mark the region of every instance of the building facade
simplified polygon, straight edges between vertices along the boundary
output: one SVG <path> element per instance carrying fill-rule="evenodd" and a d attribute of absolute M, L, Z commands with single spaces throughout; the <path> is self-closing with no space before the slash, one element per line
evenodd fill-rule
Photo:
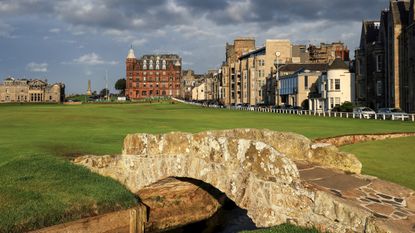
<path fill-rule="evenodd" d="M 127 57 L 126 62 L 126 96 L 132 100 L 139 99 L 165 97 L 180 97 L 182 69 L 182 60 L 178 55 L 172 54 L 145 55 L 138 59 L 135 57 L 134 50 L 131 48 Z"/>
<path fill-rule="evenodd" d="M 191 100 L 192 98 L 192 90 L 198 82 L 199 80 L 203 79 L 203 75 L 195 74 L 196 73 L 192 70 L 184 70 L 182 73 L 181 84 L 180 97 L 184 100 Z"/>
<path fill-rule="evenodd" d="M 65 101 L 65 85 L 61 83 L 49 84 L 45 81 L 37 79 L 32 80 L 8 78 L 4 80 L 3 84 L 0 84 L 0 103 L 60 103 Z"/>
<path fill-rule="evenodd" d="M 242 46 L 237 47 L 239 39 L 236 39 L 233 47 L 228 44 L 227 47 L 236 48 L 238 49 L 227 49 L 227 60 L 222 67 L 221 74 L 223 87 L 223 103 L 227 105 L 243 104 L 246 105 L 272 104 L 275 100 L 270 99 L 266 87 L 268 77 L 271 76 L 275 68 L 274 64 L 277 58 L 276 54 L 277 50 L 280 54 L 279 59 L 280 64 L 290 63 L 292 59 L 292 46 L 290 40 L 266 40 L 264 47 L 256 48 L 254 39 L 250 39 Z"/>
<path fill-rule="evenodd" d="M 281 104 L 290 105 L 295 107 L 298 106 L 302 107 L 304 109 L 309 109 L 309 103 L 308 98 L 312 85 L 316 83 L 317 81 L 322 75 L 324 71 L 312 71 L 302 68 L 293 74 L 281 77 L 279 80 L 279 93 L 281 100 Z"/>
<path fill-rule="evenodd" d="M 389 9 L 383 10 L 379 21 L 364 21 L 362 28 L 361 43 L 359 48 L 356 52 L 356 96 L 359 103 L 373 108 L 390 107 L 402 108 L 406 112 L 415 112 L 415 58 L 414 9 L 414 0 L 391 0 L 389 4 Z"/>
<path fill-rule="evenodd" d="M 336 58 L 340 58 L 344 61 L 349 61 L 349 49 L 341 42 L 335 42 L 330 44 L 322 43 L 318 46 L 314 45 L 310 45 L 307 49 L 309 54 L 309 61 L 312 63 L 323 63 L 327 64 L 333 62 Z"/>
<path fill-rule="evenodd" d="M 354 81 L 350 72 L 349 67 L 341 58 L 336 58 L 329 66 L 327 72 L 322 74 L 314 86 L 315 87 L 311 86 L 311 90 L 309 94 L 309 104 L 310 110 L 315 111 L 331 111 L 335 107 L 341 105 L 346 102 L 354 102 Z"/>
<path fill-rule="evenodd" d="M 4 80 L 3 84 L 0 84 L 0 103 L 59 103 L 64 102 L 65 98 L 65 85 L 61 83 L 49 84 L 45 81 L 37 79 L 33 80 L 8 78 Z"/>

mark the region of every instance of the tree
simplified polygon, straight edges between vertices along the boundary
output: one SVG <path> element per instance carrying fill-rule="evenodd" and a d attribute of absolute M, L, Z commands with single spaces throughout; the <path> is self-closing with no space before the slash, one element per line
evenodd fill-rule
<path fill-rule="evenodd" d="M 99 96 L 102 98 L 107 96 L 108 94 L 109 96 L 109 90 L 105 88 L 101 90 Z"/>
<path fill-rule="evenodd" d="M 126 84 L 126 80 L 124 79 L 119 79 L 115 84 L 115 89 L 119 91 L 120 91 L 120 95 L 124 95 L 125 94 Z"/>

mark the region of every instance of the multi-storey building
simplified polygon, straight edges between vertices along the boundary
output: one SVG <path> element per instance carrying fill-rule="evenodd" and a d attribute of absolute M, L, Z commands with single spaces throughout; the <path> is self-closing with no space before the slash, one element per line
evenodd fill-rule
<path fill-rule="evenodd" d="M 306 69 L 306 64 L 304 67 L 291 74 L 280 77 L 279 82 L 279 93 L 281 100 L 281 104 L 289 105 L 294 106 L 300 106 L 304 109 L 308 109 L 309 104 L 308 97 L 311 88 L 322 75 L 326 70 L 326 65 L 321 66 L 325 68 L 320 69 L 316 69 L 312 70 Z"/>
<path fill-rule="evenodd" d="M 194 88 L 198 81 L 202 79 L 203 77 L 203 75 L 195 74 L 196 73 L 192 70 L 184 70 L 182 73 L 180 97 L 185 100 L 189 100 L 192 99 L 192 89 Z"/>
<path fill-rule="evenodd" d="M 330 44 L 322 43 L 318 46 L 313 45 L 309 45 L 308 49 L 307 49 L 309 53 L 309 61 L 313 63 L 323 63 L 327 64 L 333 62 L 336 58 L 340 58 L 344 61 L 349 61 L 349 49 L 341 42 L 335 42 Z"/>
<path fill-rule="evenodd" d="M 387 107 L 392 107 L 401 108 L 406 111 L 411 112 L 415 112 L 415 42 L 414 25 L 415 21 L 414 16 L 414 0 L 391 0 L 389 4 L 389 9 L 383 10 L 381 13 L 380 21 L 364 21 L 363 23 L 360 48 L 356 51 L 356 77 L 357 81 L 356 90 L 357 98 L 360 103 L 374 108 Z"/>
<path fill-rule="evenodd" d="M 244 43 L 240 43 L 240 39 L 236 39 L 234 45 L 227 45 L 227 60 L 222 67 L 222 78 L 224 103 L 228 105 L 239 104 L 255 105 L 262 104 L 271 104 L 275 102 L 275 99 L 270 99 L 267 93 L 266 84 L 267 79 L 273 72 L 275 63 L 277 58 L 276 53 L 279 52 L 278 61 L 281 65 L 292 61 L 292 46 L 289 40 L 267 40 L 262 48 L 255 48 L 255 39 L 243 39 Z"/>
<path fill-rule="evenodd" d="M 35 103 L 60 103 L 64 101 L 65 97 L 65 85 L 61 83 L 58 83 L 50 85 L 45 81 L 37 79 L 33 80 L 21 79 L 15 79 L 10 77 L 6 79 L 0 86 L 0 103 L 22 103 L 26 102 Z"/>
<path fill-rule="evenodd" d="M 356 59 L 356 100 L 357 104 L 364 105 L 377 109 L 386 105 L 386 97 L 385 93 L 386 85 L 384 59 L 385 55 L 384 44 L 380 36 L 380 28 L 381 24 L 380 21 L 363 21 L 362 31 L 359 49 L 357 49 L 355 53 Z"/>
<path fill-rule="evenodd" d="M 235 39 L 233 44 L 226 44 L 226 59 L 224 63 L 221 68 L 222 72 L 222 78 L 221 82 L 222 88 L 222 97 L 221 102 L 226 105 L 240 104 L 241 94 L 242 94 L 241 89 L 242 85 L 241 80 L 241 75 L 239 69 L 239 57 L 243 54 L 256 49 L 255 44 L 255 38 L 245 38 L 241 37 L 236 39 Z"/>
<path fill-rule="evenodd" d="M 311 86 L 311 89 L 309 93 L 309 104 L 310 110 L 317 111 L 329 111 L 345 102 L 354 102 L 354 81 L 352 76 L 349 70 L 349 66 L 341 59 L 337 57 L 329 66 L 327 72 L 323 73 L 318 79 L 315 85 Z"/>
<path fill-rule="evenodd" d="M 135 57 L 134 50 L 131 48 L 126 60 L 126 96 L 131 99 L 138 99 L 169 96 L 174 97 L 180 97 L 180 89 L 182 70 L 181 59 L 178 55 L 172 54 L 145 55 L 138 59 Z"/>

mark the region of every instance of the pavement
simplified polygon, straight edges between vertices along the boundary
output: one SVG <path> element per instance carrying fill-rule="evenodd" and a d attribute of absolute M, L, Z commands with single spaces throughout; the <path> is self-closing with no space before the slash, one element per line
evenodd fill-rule
<path fill-rule="evenodd" d="M 300 176 L 302 180 L 320 190 L 325 191 L 350 202 L 368 211 L 372 212 L 379 224 L 384 224 L 394 232 L 404 233 L 406 232 L 411 233 L 415 232 L 415 191 L 390 182 L 384 181 L 374 177 L 361 175 L 349 174 L 343 172 L 321 167 L 315 165 L 297 162 L 297 166 L 300 172 Z"/>

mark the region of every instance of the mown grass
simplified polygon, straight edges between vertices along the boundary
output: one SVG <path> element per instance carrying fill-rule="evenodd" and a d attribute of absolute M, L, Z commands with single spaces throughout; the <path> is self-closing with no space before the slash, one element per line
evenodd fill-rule
<path fill-rule="evenodd" d="M 68 160 L 73 157 L 86 154 L 116 154 L 121 152 L 122 142 L 126 134 L 139 132 L 160 133 L 175 131 L 197 132 L 205 130 L 239 128 L 266 128 L 274 130 L 296 132 L 311 138 L 334 136 L 344 134 L 390 132 L 415 132 L 415 123 L 366 120 L 323 118 L 308 116 L 278 115 L 267 113 L 244 112 L 202 108 L 180 104 L 160 103 L 153 104 L 91 105 L 66 106 L 62 105 L 0 105 L 0 232 L 17 232 L 55 224 L 79 218 L 91 214 L 102 213 L 131 206 L 136 202 L 135 197 L 117 182 L 96 175 L 83 168 L 72 165 Z M 390 161 L 383 162 L 375 153 L 369 154 L 364 162 L 364 169 L 372 170 L 379 177 L 384 171 L 373 168 L 374 164 L 383 163 L 383 168 L 387 170 Z M 400 169 L 409 171 L 406 176 L 411 177 L 415 175 L 409 168 L 415 159 L 411 156 L 412 163 L 404 163 Z"/>
<path fill-rule="evenodd" d="M 362 171 L 364 174 L 373 175 L 385 180 L 391 181 L 405 186 L 415 190 L 415 137 L 409 137 L 405 138 L 401 138 L 382 141 L 375 141 L 346 146 L 342 147 L 342 150 L 352 153 L 358 156 L 359 160 L 363 163 L 363 167 Z"/>

